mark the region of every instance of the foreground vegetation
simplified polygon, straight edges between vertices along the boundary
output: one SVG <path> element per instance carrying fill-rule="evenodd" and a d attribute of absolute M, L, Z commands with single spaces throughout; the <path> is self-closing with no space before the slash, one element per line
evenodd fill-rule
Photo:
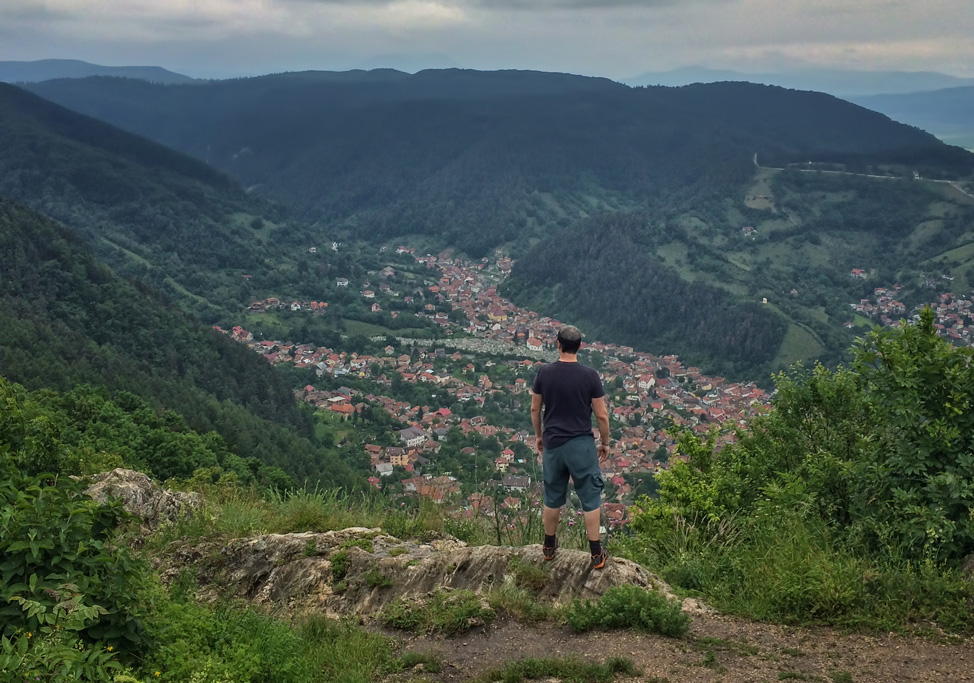
<path fill-rule="evenodd" d="M 687 432 L 679 443 L 685 459 L 659 475 L 659 500 L 642 499 L 624 546 L 631 557 L 660 570 L 674 586 L 705 597 L 722 610 L 758 619 L 798 623 L 821 623 L 886 630 L 927 624 L 958 633 L 974 633 L 974 583 L 962 573 L 962 562 L 974 552 L 974 370 L 972 349 L 953 347 L 937 336 L 929 308 L 916 325 L 874 332 L 856 346 L 853 367 L 832 372 L 821 367 L 777 377 L 778 394 L 771 411 L 735 435 L 713 435 L 702 441 Z"/>
<path fill-rule="evenodd" d="M 701 597 L 723 611 L 763 620 L 881 630 L 934 629 L 940 633 L 974 633 L 974 585 L 961 569 L 974 550 L 974 381 L 973 350 L 952 347 L 937 336 L 928 310 L 915 325 L 873 333 L 856 346 L 853 366 L 832 372 L 821 367 L 779 376 L 775 406 L 743 432 L 680 439 L 681 458 L 659 476 L 659 499 L 642 499 L 624 538 L 613 538 L 612 549 L 662 573 L 678 590 Z M 149 536 L 138 553 L 129 548 L 134 526 L 118 504 L 98 505 L 83 495 L 83 481 L 67 476 L 141 457 L 150 469 L 171 466 L 164 455 L 150 456 L 145 444 L 166 437 L 165 421 L 154 426 L 147 415 L 114 434 L 92 419 L 90 430 L 80 430 L 76 415 L 84 391 L 45 406 L 18 387 L 0 382 L 0 672 L 47 681 L 150 681 L 372 681 L 434 659 L 402 653 L 396 641 L 353 625 L 311 616 L 284 621 L 227 598 L 210 605 L 196 602 L 194 575 L 185 571 L 166 588 L 142 555 L 161 552 L 171 541 L 218 534 L 228 538 L 270 531 L 329 530 L 365 524 L 406 539 L 448 532 L 474 543 L 498 542 L 488 516 L 460 521 L 434 505 L 406 505 L 371 494 L 259 488 L 257 478 L 243 485 L 237 461 L 221 458 L 214 440 L 176 429 L 167 433 L 204 465 L 171 485 L 204 492 L 207 502 L 202 514 Z M 527 621 L 556 620 L 575 630 L 626 628 L 682 637 L 690 624 L 675 603 L 632 586 L 613 589 L 596 603 L 577 602 L 559 610 L 540 606 L 535 596 L 548 579 L 544 569 L 512 561 L 512 582 L 481 597 L 465 591 L 444 592 L 419 605 L 392 600 L 378 618 L 385 626 L 444 635 L 491 622 L 501 612 Z M 538 660 L 487 673 L 484 680 L 522 680 L 537 675 L 608 676 L 628 670 L 624 661 L 582 670 L 577 662 Z M 537 542 L 538 529 L 523 527 L 500 539 L 505 543 Z M 118 433 L 144 445 L 128 451 Z"/>

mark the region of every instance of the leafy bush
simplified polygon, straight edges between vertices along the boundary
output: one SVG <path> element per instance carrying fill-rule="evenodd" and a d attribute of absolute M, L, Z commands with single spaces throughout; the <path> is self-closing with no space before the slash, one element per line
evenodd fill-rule
<path fill-rule="evenodd" d="M 127 516 L 119 503 L 99 504 L 84 495 L 81 483 L 68 477 L 23 476 L 9 455 L 9 444 L 0 444 L 0 610 L 1 634 L 9 637 L 22 630 L 37 633 L 46 627 L 60 627 L 77 611 L 87 607 L 95 610 L 81 623 L 72 620 L 73 628 L 82 639 L 88 642 L 102 641 L 124 654 L 142 651 L 147 644 L 138 596 L 146 567 L 125 548 L 112 544 L 111 534 Z"/>
<path fill-rule="evenodd" d="M 680 603 L 653 591 L 648 591 L 637 586 L 625 585 L 611 588 L 597 601 L 581 601 L 577 599 L 565 610 L 565 617 L 570 627 L 576 631 L 585 631 L 593 629 L 610 629 L 627 628 L 679 638 L 686 634 L 691 622 L 690 617 L 682 613 Z"/>
<path fill-rule="evenodd" d="M 974 587 L 960 579 L 959 561 L 974 550 L 974 411 L 974 348 L 956 348 L 937 336 L 932 311 L 926 309 L 917 324 L 872 332 L 856 346 L 853 368 L 830 371 L 822 367 L 779 375 L 773 409 L 728 440 L 715 432 L 702 441 L 688 431 L 679 436 L 679 451 L 686 457 L 658 475 L 660 500 L 641 499 L 630 526 L 633 535 L 620 544 L 621 551 L 660 570 L 676 586 L 701 592 L 721 608 L 764 619 L 815 621 L 894 628 L 919 619 L 932 619 L 953 630 L 974 631 L 974 620 L 964 603 L 974 597 Z"/>
<path fill-rule="evenodd" d="M 37 601 L 16 597 L 13 601 L 19 603 L 27 616 L 35 616 L 40 624 L 38 631 L 22 630 L 12 636 L 0 636 L 0 672 L 5 680 L 13 680 L 14 675 L 23 680 L 42 680 L 54 683 L 94 682 L 109 681 L 113 670 L 120 669 L 112 646 L 85 643 L 79 636 L 80 632 L 105 612 L 104 608 L 84 604 L 82 596 L 68 594 L 68 586 L 57 592 L 61 600 L 51 609 Z"/>

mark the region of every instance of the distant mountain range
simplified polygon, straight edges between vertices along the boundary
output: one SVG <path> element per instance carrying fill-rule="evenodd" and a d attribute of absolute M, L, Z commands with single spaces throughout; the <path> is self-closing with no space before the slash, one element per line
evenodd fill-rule
<path fill-rule="evenodd" d="M 894 119 L 930 131 L 946 142 L 974 150 L 974 87 L 969 86 L 936 91 L 851 98 L 855 102 L 870 109 L 881 112 Z"/>
<path fill-rule="evenodd" d="M 119 66 L 115 67 L 93 64 L 78 60 L 49 59 L 36 61 L 0 61 L 0 82 L 17 83 L 31 83 L 63 78 L 84 78 L 94 76 L 107 76 L 129 78 L 164 84 L 189 83 L 196 79 L 155 66 Z"/>
<path fill-rule="evenodd" d="M 725 81 L 742 81 L 801 90 L 809 90 L 828 93 L 846 99 L 872 95 L 908 93 L 932 91 L 963 86 L 974 86 L 974 79 L 956 77 L 936 72 L 870 71 L 831 69 L 808 69 L 770 73 L 748 73 L 730 70 L 712 69 L 696 66 L 690 66 L 663 72 L 650 72 L 622 81 L 633 86 L 657 85 L 668 86 L 681 86 L 696 83 L 711 83 Z"/>
<path fill-rule="evenodd" d="M 653 352 L 676 353 L 711 370 L 754 378 L 801 358 L 832 358 L 849 346 L 848 302 L 862 299 L 863 291 L 848 291 L 850 268 L 875 268 L 893 281 L 899 272 L 968 242 L 966 198 L 948 185 L 834 175 L 776 171 L 768 167 L 952 180 L 974 177 L 974 155 L 945 145 L 929 134 L 826 94 L 744 83 L 720 83 L 671 88 L 633 88 L 605 79 L 535 72 L 424 71 L 414 75 L 390 70 L 297 73 L 168 87 L 132 80 L 98 78 L 49 81 L 28 86 L 34 93 L 206 161 L 266 198 L 278 202 L 330 238 L 454 248 L 479 259 L 499 247 L 520 259 L 508 286 L 514 300 L 535 310 L 582 321 L 601 335 Z M 187 233 L 231 263 L 251 262 L 250 229 L 236 234 L 216 225 L 218 241 Z M 176 277 L 188 283 L 213 279 L 192 249 L 179 259 Z M 296 237 L 294 229 L 277 231 L 260 249 L 267 250 Z M 957 257 L 953 272 L 966 273 L 971 262 Z M 285 271 L 263 267 L 261 279 Z M 923 224 L 922 238 L 904 239 Z"/>
<path fill-rule="evenodd" d="M 296 211 L 301 218 L 360 237 L 384 239 L 397 235 L 428 234 L 479 257 L 502 243 L 527 242 L 551 229 L 600 212 L 627 210 L 688 201 L 702 193 L 725 195 L 752 175 L 755 152 L 763 164 L 780 165 L 812 159 L 848 164 L 899 163 L 922 169 L 927 177 L 968 175 L 974 158 L 951 150 L 929 135 L 828 95 L 741 83 L 690 86 L 685 88 L 632 88 L 606 79 L 526 71 L 481 72 L 455 69 L 406 74 L 395 70 L 296 73 L 167 87 L 136 81 L 104 78 L 50 81 L 27 86 L 43 97 L 208 162 L 259 193 Z"/>

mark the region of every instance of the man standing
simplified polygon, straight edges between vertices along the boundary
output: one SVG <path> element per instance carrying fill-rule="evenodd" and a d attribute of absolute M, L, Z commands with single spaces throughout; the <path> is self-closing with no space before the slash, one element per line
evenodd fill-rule
<path fill-rule="evenodd" d="M 553 559 L 558 546 L 556 535 L 562 508 L 566 503 L 569 476 L 581 502 L 586 530 L 592 556 L 592 569 L 603 569 L 607 560 L 607 554 L 600 541 L 601 499 L 604 483 L 599 465 L 608 457 L 609 423 L 604 390 L 598 373 L 593 369 L 578 363 L 577 355 L 581 342 L 581 334 L 575 326 L 562 326 L 557 335 L 559 360 L 540 369 L 533 383 L 531 412 L 538 452 L 542 455 L 544 490 L 543 522 L 545 530 L 543 553 L 545 560 Z M 591 420 L 594 411 L 600 435 L 600 444 L 596 449 Z"/>

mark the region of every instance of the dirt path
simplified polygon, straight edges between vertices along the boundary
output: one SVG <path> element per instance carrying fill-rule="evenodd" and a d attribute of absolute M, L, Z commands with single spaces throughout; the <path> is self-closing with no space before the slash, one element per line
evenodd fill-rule
<path fill-rule="evenodd" d="M 688 638 L 677 640 L 628 632 L 576 634 L 549 624 L 530 626 L 511 621 L 502 621 L 486 632 L 473 632 L 455 638 L 419 637 L 408 640 L 407 647 L 412 651 L 436 653 L 443 661 L 443 672 L 423 679 L 445 683 L 471 680 L 486 670 L 501 667 L 507 662 L 526 658 L 577 655 L 596 662 L 615 655 L 633 660 L 644 674 L 638 679 L 617 679 L 618 683 L 631 681 L 725 682 L 797 680 L 841 683 L 974 682 L 974 638 L 953 645 L 915 637 L 850 635 L 827 629 L 810 629 L 761 624 L 722 616 L 697 616 Z"/>

